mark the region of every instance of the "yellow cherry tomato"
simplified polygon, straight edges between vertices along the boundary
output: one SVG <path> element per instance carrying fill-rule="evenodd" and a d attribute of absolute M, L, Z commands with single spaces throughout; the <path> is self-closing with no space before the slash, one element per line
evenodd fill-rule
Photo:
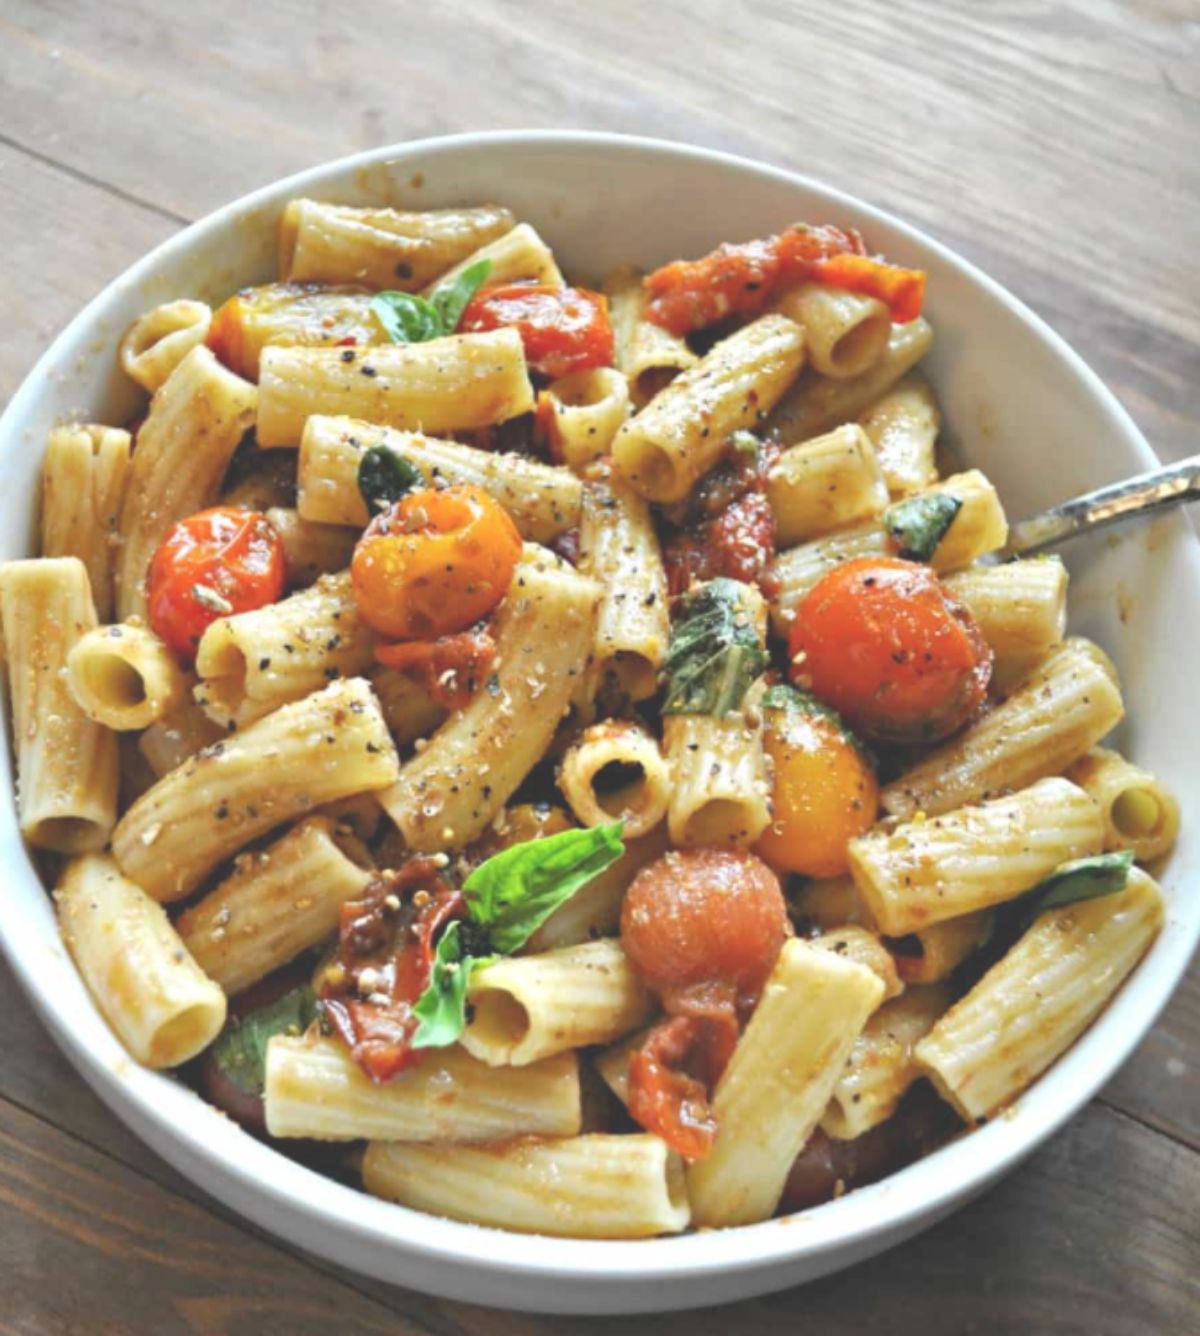
<path fill-rule="evenodd" d="M 843 875 L 848 869 L 847 851 L 848 841 L 872 826 L 878 813 L 879 789 L 873 767 L 865 752 L 833 712 L 802 693 L 778 686 L 767 694 L 764 712 L 764 747 L 774 766 L 773 818 L 755 849 L 768 863 L 784 871 L 821 878 Z"/>

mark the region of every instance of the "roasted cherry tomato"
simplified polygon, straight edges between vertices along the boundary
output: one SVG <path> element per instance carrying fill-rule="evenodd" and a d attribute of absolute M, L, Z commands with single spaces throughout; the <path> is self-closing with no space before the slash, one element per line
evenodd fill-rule
<path fill-rule="evenodd" d="M 789 644 L 792 678 L 835 709 L 856 730 L 871 738 L 899 742 L 933 742 L 953 734 L 983 704 L 991 674 L 992 654 L 969 612 L 947 592 L 929 567 L 895 558 L 865 557 L 836 566 L 817 583 L 798 606 Z"/>
<path fill-rule="evenodd" d="M 354 288 L 310 284 L 276 283 L 242 290 L 225 301 L 215 313 L 205 343 L 222 363 L 246 379 L 257 381 L 260 355 L 266 345 L 343 346 L 364 346 L 388 342 L 387 336 L 371 308 L 373 293 Z"/>
<path fill-rule="evenodd" d="M 200 639 L 208 625 L 223 616 L 252 610 L 274 603 L 283 595 L 286 571 L 283 546 L 276 531 L 262 513 L 233 507 L 217 507 L 188 517 L 171 527 L 150 563 L 147 586 L 148 614 L 153 631 L 183 659 L 193 659 Z"/>
<path fill-rule="evenodd" d="M 778 686 L 769 692 L 764 703 L 764 747 L 774 766 L 772 821 L 756 845 L 756 851 L 775 868 L 816 878 L 836 877 L 847 872 L 847 842 L 873 825 L 878 809 L 879 789 L 871 760 L 834 712 L 809 696 Z"/>
<path fill-rule="evenodd" d="M 461 631 L 487 615 L 503 598 L 521 554 L 522 541 L 511 519 L 493 498 L 478 487 L 463 485 L 445 489 L 412 491 L 371 522 L 355 549 L 351 570 L 355 598 L 362 618 L 380 634 L 399 640 L 431 640 Z"/>
<path fill-rule="evenodd" d="M 511 327 L 520 332 L 529 368 L 554 380 L 575 371 L 612 365 L 614 357 L 614 338 L 607 311 L 607 299 L 602 295 L 583 289 L 528 283 L 483 288 L 468 304 L 458 326 L 459 333 Z"/>
<path fill-rule="evenodd" d="M 407 673 L 423 685 L 435 701 L 451 710 L 465 706 L 481 684 L 495 656 L 496 645 L 485 623 L 461 632 L 429 641 L 406 641 L 378 644 L 375 657 L 383 664 Z"/>

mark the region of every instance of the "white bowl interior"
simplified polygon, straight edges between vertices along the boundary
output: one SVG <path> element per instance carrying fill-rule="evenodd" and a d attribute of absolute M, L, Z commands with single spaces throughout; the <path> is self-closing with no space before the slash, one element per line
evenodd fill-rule
<path fill-rule="evenodd" d="M 649 266 L 679 254 L 698 254 L 721 240 L 763 235 L 799 218 L 858 225 L 875 248 L 930 272 L 929 312 L 939 338 L 928 364 L 962 458 L 987 470 L 1016 518 L 1086 488 L 1150 467 L 1154 457 L 1118 403 L 1056 335 L 995 284 L 928 238 L 861 203 L 811 181 L 737 159 L 671 144 L 603 135 L 529 133 L 460 137 L 383 150 L 315 169 L 229 206 L 174 238 L 105 290 L 55 342 L 0 419 L 0 450 L 11 500 L 0 518 L 0 557 L 29 553 L 46 430 L 67 418 L 123 422 L 140 400 L 114 366 L 115 343 L 132 319 L 156 302 L 186 295 L 218 300 L 239 286 L 275 276 L 274 222 L 293 195 L 425 207 L 486 201 L 502 202 L 541 230 L 570 274 L 594 278 L 619 261 Z M 75 1065 L 111 1107 L 169 1161 L 229 1205 L 298 1244 L 368 1273 L 449 1297 L 545 1311 L 610 1312 L 677 1308 L 726 1301 L 809 1279 L 870 1255 L 933 1222 L 1012 1166 L 1092 1096 L 1148 1029 L 1178 980 L 1200 933 L 1200 897 L 1180 894 L 1196 883 L 1200 841 L 1188 826 L 1164 876 L 1171 906 L 1166 931 L 1099 1023 L 1003 1118 L 891 1178 L 804 1215 L 744 1229 L 635 1243 L 522 1238 L 422 1216 L 372 1199 L 314 1174 L 253 1140 L 179 1084 L 130 1063 L 94 1008 L 59 942 L 48 899 L 20 839 L 10 802 L 0 803 L 0 845 L 10 877 L 0 904 L 0 942 L 39 1011 Z M 1200 775 L 1187 734 L 1199 634 L 1177 611 L 1200 602 L 1200 551 L 1186 523 L 1170 518 L 1073 547 L 1072 626 L 1098 639 L 1119 664 L 1132 714 L 1119 738 L 1137 760 L 1168 777 L 1187 812 L 1200 810 Z M 3 784 L 12 780 L 8 738 L 0 755 Z"/>

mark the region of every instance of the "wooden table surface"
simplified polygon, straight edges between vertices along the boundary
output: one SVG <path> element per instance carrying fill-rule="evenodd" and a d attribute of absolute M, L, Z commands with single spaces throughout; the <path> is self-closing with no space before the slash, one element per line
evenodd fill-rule
<path fill-rule="evenodd" d="M 314 1 L 0 0 L 0 270 L 4 274 L 0 398 L 8 397 L 54 333 L 107 281 L 182 225 L 261 183 L 351 151 L 431 134 L 488 127 L 585 127 L 645 133 L 731 150 L 814 174 L 912 220 L 984 267 L 1048 319 L 1111 384 L 1165 459 L 1196 450 L 1200 358 L 1197 203 L 1200 198 L 1200 5 L 1194 0 L 863 2 L 559 0 L 319 5 Z M 1200 976 L 1196 967 L 1140 1050 L 1093 1104 L 1012 1177 L 944 1224 L 878 1260 L 799 1290 L 698 1316 L 633 1319 L 538 1319 L 441 1302 L 368 1281 L 283 1246 L 243 1223 L 162 1164 L 101 1107 L 59 1055 L 0 963 L 0 1333 L 144 1336 L 395 1332 L 471 1336 L 830 1332 L 958 1333 L 1177 1333 L 1200 1331 Z"/>

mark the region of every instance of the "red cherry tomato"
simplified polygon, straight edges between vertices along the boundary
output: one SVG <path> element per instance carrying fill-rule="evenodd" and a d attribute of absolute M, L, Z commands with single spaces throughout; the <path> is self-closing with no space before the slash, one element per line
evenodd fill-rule
<path fill-rule="evenodd" d="M 147 588 L 149 623 L 156 634 L 183 659 L 191 661 L 206 627 L 223 616 L 252 610 L 277 602 L 283 593 L 286 573 L 284 552 L 280 537 L 263 514 L 236 507 L 218 507 L 190 516 L 171 527 L 150 563 Z"/>
<path fill-rule="evenodd" d="M 798 606 L 789 644 L 792 677 L 837 711 L 855 730 L 875 739 L 899 742 L 932 742 L 946 737 L 963 725 L 985 699 L 992 668 L 992 654 L 968 611 L 950 596 L 929 567 L 895 558 L 865 557 L 834 567 L 814 586 Z"/>
<path fill-rule="evenodd" d="M 509 327 L 519 330 L 529 368 L 554 380 L 575 371 L 613 365 L 614 339 L 607 312 L 607 299 L 602 295 L 583 289 L 528 283 L 483 288 L 468 304 L 459 323 L 458 332 L 474 332 Z"/>

